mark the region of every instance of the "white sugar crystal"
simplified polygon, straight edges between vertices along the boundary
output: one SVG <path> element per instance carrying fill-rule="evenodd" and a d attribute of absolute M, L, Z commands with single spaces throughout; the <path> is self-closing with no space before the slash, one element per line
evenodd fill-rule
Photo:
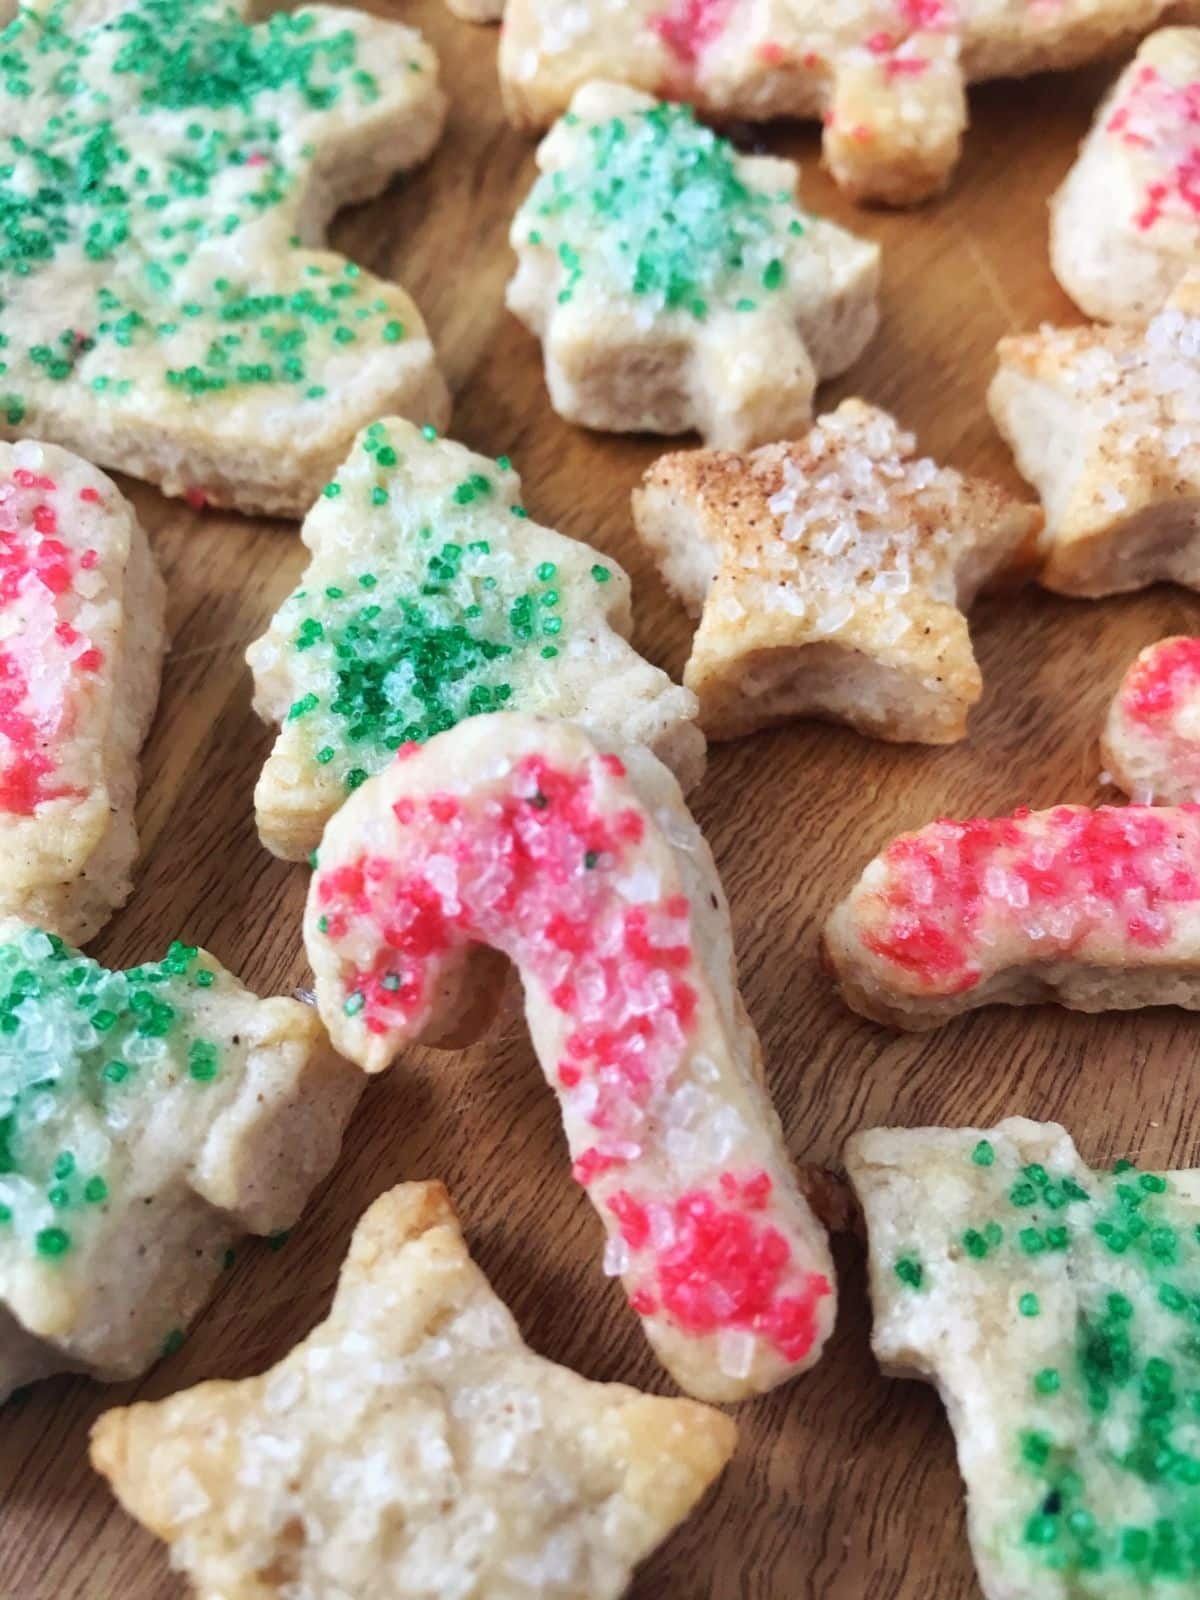
<path fill-rule="evenodd" d="M 606 1241 L 603 1256 L 603 1271 L 607 1277 L 618 1277 L 624 1275 L 630 1268 L 632 1257 L 630 1247 L 620 1235 L 609 1235 Z"/>
<path fill-rule="evenodd" d="M 723 1374 L 735 1380 L 744 1380 L 752 1370 L 758 1342 L 754 1334 L 738 1329 L 725 1329 L 719 1335 L 717 1348 L 718 1364 Z"/>

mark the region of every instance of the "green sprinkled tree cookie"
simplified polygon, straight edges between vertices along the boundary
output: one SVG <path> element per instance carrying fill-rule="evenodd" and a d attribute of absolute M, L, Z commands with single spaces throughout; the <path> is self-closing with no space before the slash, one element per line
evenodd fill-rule
<path fill-rule="evenodd" d="M 360 1077 L 331 1053 L 315 1011 L 289 998 L 259 1000 L 203 951 L 176 941 L 161 962 L 111 972 L 52 936 L 10 919 L 0 922 L 0 1394 L 54 1371 L 81 1370 L 108 1381 L 135 1376 L 176 1345 L 221 1271 L 233 1236 L 245 1231 L 268 1235 L 291 1224 L 337 1154 L 343 1127 L 358 1097 Z"/>
<path fill-rule="evenodd" d="M 420 314 L 404 291 L 317 247 L 336 207 L 377 193 L 393 174 L 425 159 L 439 137 L 445 112 L 434 54 L 414 30 L 348 9 L 316 5 L 248 24 L 249 0 L 33 0 L 0 35 L 0 432 L 36 434 L 200 503 L 299 515 L 363 422 L 387 409 L 440 423 L 450 403 Z"/>
<path fill-rule="evenodd" d="M 1194 1594 L 1200 1574 L 1200 1172 L 1149 1173 L 1121 1161 L 1109 1172 L 1089 1171 L 1063 1128 L 1013 1117 L 990 1129 L 873 1129 L 850 1140 L 845 1163 L 867 1218 L 875 1352 L 886 1371 L 935 1382 L 946 1401 L 966 1485 L 969 1534 L 984 1594 L 991 1600 L 1129 1600 Z"/>
<path fill-rule="evenodd" d="M 246 653 L 256 681 L 255 710 L 281 730 L 255 790 L 259 832 L 268 849 L 288 859 L 302 859 L 318 844 L 324 825 L 350 792 L 390 761 L 401 746 L 426 740 L 470 716 L 502 709 L 570 717 L 610 742 L 647 744 L 689 788 L 703 771 L 704 739 L 695 723 L 696 698 L 638 655 L 627 641 L 633 627 L 629 579 L 619 566 L 590 547 L 533 523 L 519 503 L 520 480 L 506 457 L 495 462 L 394 417 L 367 428 L 304 522 L 302 537 L 313 553 L 300 587 L 279 609 L 267 633 Z"/>
<path fill-rule="evenodd" d="M 774 158 L 741 156 L 731 144 L 697 123 L 692 111 L 613 84 L 587 84 L 538 149 L 540 177 L 514 219 L 510 237 L 519 262 L 507 294 L 509 307 L 542 341 L 551 403 L 567 419 L 597 429 L 675 434 L 696 428 L 712 445 L 740 449 L 794 434 L 808 426 L 817 380 L 840 374 L 857 359 L 876 329 L 879 248 L 799 209 L 796 164 Z"/>

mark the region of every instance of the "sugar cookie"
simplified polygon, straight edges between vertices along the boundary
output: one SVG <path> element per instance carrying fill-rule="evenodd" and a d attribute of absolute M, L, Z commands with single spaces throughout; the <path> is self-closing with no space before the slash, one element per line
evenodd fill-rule
<path fill-rule="evenodd" d="M 530 521 L 519 502 L 520 480 L 506 457 L 494 462 L 393 417 L 367 428 L 303 525 L 302 537 L 314 555 L 297 592 L 284 602 L 267 632 L 246 654 L 256 678 L 256 710 L 282 729 L 255 791 L 259 833 L 269 849 L 291 860 L 306 857 L 346 794 L 389 761 L 400 743 L 427 738 L 482 710 L 523 709 L 570 717 L 608 740 L 645 743 L 673 769 L 686 790 L 700 780 L 705 741 L 695 723 L 696 699 L 633 651 L 630 580 L 610 557 Z"/>
<path fill-rule="evenodd" d="M 559 1097 L 575 1178 L 585 1186 L 606 1230 L 605 1271 L 621 1279 L 651 1343 L 680 1386 L 701 1398 L 730 1400 L 768 1389 L 814 1363 L 835 1315 L 832 1268 L 825 1235 L 799 1192 L 763 1081 L 760 1047 L 737 990 L 728 909 L 707 847 L 667 769 L 640 746 L 605 754 L 574 724 L 510 713 L 474 718 L 406 753 L 354 794 L 326 829 L 306 911 L 304 940 L 316 977 L 317 1003 L 339 1051 L 371 1072 L 387 1067 L 404 1043 L 435 1034 L 460 1005 L 465 961 L 479 944 L 505 952 L 521 972 L 530 1032 L 545 1075 Z"/>
<path fill-rule="evenodd" d="M 635 1566 L 686 1517 L 732 1455 L 737 1431 L 728 1417 L 695 1402 L 648 1396 L 623 1385 L 591 1382 L 527 1349 L 513 1319 L 469 1254 L 444 1188 L 437 1183 L 409 1183 L 380 1196 L 357 1224 L 329 1317 L 268 1373 L 238 1382 L 208 1382 L 159 1402 L 110 1411 L 92 1429 L 92 1459 L 128 1511 L 171 1545 L 171 1559 L 203 1595 L 236 1600 L 419 1600 L 455 1596 L 528 1600 L 618 1600 Z"/>
<path fill-rule="evenodd" d="M 330 1053 L 315 1011 L 291 999 L 257 999 L 203 951 L 175 942 L 162 961 L 112 973 L 46 934 L 9 919 L 0 930 L 0 1394 L 54 1371 L 79 1370 L 109 1381 L 136 1376 L 177 1341 L 210 1292 L 233 1236 L 244 1231 L 267 1234 L 290 1225 L 337 1155 L 343 1127 L 358 1097 L 361 1077 Z"/>
<path fill-rule="evenodd" d="M 450 405 L 423 322 L 406 293 L 317 246 L 336 207 L 377 194 L 394 173 L 422 161 L 439 138 L 445 110 L 434 54 L 415 31 L 353 10 L 316 4 L 248 25 L 249 0 L 32 0 L 5 31 L 0 124 L 0 202 L 7 220 L 0 246 L 0 432 L 37 434 L 201 503 L 288 514 L 302 513 L 364 422 L 389 409 L 441 425 Z"/>
<path fill-rule="evenodd" d="M 510 238 L 519 263 L 508 290 L 508 306 L 542 340 L 551 404 L 564 418 L 596 429 L 676 434 L 695 428 L 712 444 L 737 449 L 788 435 L 809 423 L 816 383 L 845 371 L 859 356 L 876 329 L 879 248 L 799 209 L 795 196 L 799 173 L 793 162 L 740 155 L 730 143 L 697 124 L 691 111 L 609 83 L 584 86 L 537 152 L 542 175 L 514 218 Z"/>
<path fill-rule="evenodd" d="M 1101 743 L 1104 764 L 1112 781 L 1138 802 L 1173 805 L 1200 801 L 1200 638 L 1176 636 L 1162 640 L 1140 652 L 1112 701 Z"/>

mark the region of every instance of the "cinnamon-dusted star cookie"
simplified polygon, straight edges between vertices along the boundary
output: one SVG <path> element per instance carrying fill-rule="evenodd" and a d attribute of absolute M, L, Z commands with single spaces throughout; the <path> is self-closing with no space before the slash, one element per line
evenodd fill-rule
<path fill-rule="evenodd" d="M 1101 743 L 1103 760 L 1111 781 L 1137 801 L 1173 805 L 1200 801 L 1200 638 L 1177 636 L 1162 640 L 1142 650 L 1126 675 L 1111 704 Z"/>
<path fill-rule="evenodd" d="M 1200 270 L 1200 28 L 1167 28 L 1147 39 L 1103 106 L 1071 172 L 1051 203 L 1051 261 L 1060 284 L 1088 315 L 1116 322 L 1144 321 L 1161 306 L 1189 270 Z"/>
<path fill-rule="evenodd" d="M 622 0 L 508 0 L 500 53 L 501 76 L 508 112 L 520 125 L 545 126 L 564 109 L 579 86 L 599 77 L 694 103 L 705 114 L 754 120 L 800 116 L 824 121 L 824 157 L 839 185 L 855 199 L 913 204 L 944 188 L 955 166 L 967 120 L 966 83 L 1077 65 L 1150 28 L 1171 9 L 1170 0 Z"/>
<path fill-rule="evenodd" d="M 728 142 L 697 123 L 691 111 L 612 84 L 592 83 L 579 90 L 566 114 L 538 148 L 539 178 L 515 217 L 510 237 L 519 265 L 508 289 L 508 306 L 542 340 L 551 405 L 568 420 L 598 429 L 675 434 L 697 429 L 711 444 L 738 448 L 789 435 L 809 423 L 817 380 L 838 375 L 857 359 L 877 327 L 878 247 L 800 210 L 796 196 L 799 171 L 791 161 L 742 155 Z"/>
<path fill-rule="evenodd" d="M 1016 558 L 1040 525 L 1040 515 L 984 481 L 969 479 L 915 455 L 915 441 L 884 412 L 850 399 L 795 443 L 769 445 L 747 454 L 701 451 L 664 455 L 649 469 L 633 498 L 634 522 L 672 588 L 700 620 L 684 679 L 700 699 L 702 725 L 711 739 L 733 738 L 798 714 L 833 718 L 881 738 L 946 744 L 965 736 L 967 713 L 983 688 L 964 614 L 982 583 Z"/>
<path fill-rule="evenodd" d="M 520 480 L 506 457 L 494 462 L 391 417 L 366 429 L 306 520 L 301 535 L 314 554 L 299 586 L 246 656 L 256 676 L 256 710 L 282 728 L 255 792 L 259 832 L 269 850 L 299 860 L 316 846 L 325 823 L 351 790 L 388 762 L 402 743 L 427 739 L 468 716 L 495 709 L 531 710 L 569 717 L 610 740 L 647 743 L 689 789 L 703 772 L 704 739 L 695 723 L 696 699 L 639 656 L 627 641 L 632 629 L 630 583 L 623 570 L 601 552 L 529 521 L 519 501 Z"/>
<path fill-rule="evenodd" d="M 79 1370 L 109 1381 L 134 1377 L 174 1344 L 207 1297 L 233 1237 L 245 1231 L 268 1234 L 290 1225 L 337 1155 L 343 1127 L 358 1097 L 360 1076 L 332 1055 L 314 1010 L 291 999 L 258 999 L 202 950 L 175 941 L 163 961 L 111 972 L 47 934 L 10 919 L 0 923 L 0 1394 L 54 1371 Z"/>
<path fill-rule="evenodd" d="M 1200 587 L 1200 272 L 1186 278 L 1162 310 L 1145 325 L 1043 330 L 1002 340 L 998 346 L 999 368 L 989 391 L 989 408 L 1022 473 L 1040 493 L 1046 512 L 1041 582 L 1057 592 L 1094 597 L 1133 590 L 1162 579 Z"/>
<path fill-rule="evenodd" d="M 131 892 L 130 872 L 137 850 L 134 808 L 138 778 L 138 755 L 156 704 L 164 645 L 164 587 L 143 531 L 131 507 L 110 480 L 77 456 L 56 447 L 24 441 L 0 446 L 0 915 L 18 915 L 78 943 L 90 939 Z"/>
<path fill-rule="evenodd" d="M 329 1317 L 268 1373 L 238 1382 L 208 1382 L 161 1401 L 107 1412 L 93 1428 L 91 1456 L 127 1510 L 171 1546 L 171 1563 L 190 1579 L 198 1596 L 240 1600 L 430 1600 L 618 1600 L 635 1566 L 685 1518 L 731 1457 L 737 1433 L 731 1419 L 695 1402 L 649 1396 L 623 1385 L 592 1382 L 528 1350 L 513 1319 L 469 1254 L 445 1190 L 438 1183 L 409 1183 L 380 1196 L 357 1224 Z"/>
<path fill-rule="evenodd" d="M 946 1403 L 967 1494 L 968 1534 L 986 1600 L 1160 1600 L 1192 1592 L 1200 1582 L 1200 1447 L 1195 1426 L 1200 1354 L 1195 1328 L 1200 1296 L 1200 1172 L 1151 1173 L 1122 1160 L 1110 1172 L 1089 1170 L 1063 1127 L 1010 1117 L 993 1129 L 875 1128 L 849 1140 L 845 1164 L 866 1216 L 874 1319 L 873 1348 L 886 1373 L 934 1382 Z"/>
<path fill-rule="evenodd" d="M 37 434 L 190 498 L 245 510 L 301 514 L 364 422 L 389 409 L 441 424 L 450 405 L 421 317 L 404 291 L 317 247 L 336 207 L 377 193 L 394 173 L 424 159 L 438 139 L 445 112 L 434 55 L 415 31 L 344 7 L 309 6 L 250 25 L 248 0 L 34 0 L 4 31 L 0 134 L 0 208 L 6 220 L 0 244 L 0 432 Z"/>
<path fill-rule="evenodd" d="M 371 1072 L 385 1069 L 405 1042 L 438 1038 L 469 1001 L 470 953 L 481 946 L 507 954 L 521 975 L 531 1036 L 546 1078 L 558 1095 L 576 1179 L 585 1186 L 606 1230 L 605 1271 L 620 1278 L 656 1352 L 682 1388 L 704 1399 L 731 1400 L 768 1389 L 810 1366 L 819 1355 L 835 1316 L 832 1268 L 826 1238 L 797 1187 L 764 1082 L 759 1044 L 737 991 L 728 908 L 707 846 L 668 771 L 640 746 L 605 754 L 577 725 L 503 712 L 470 720 L 399 757 L 353 796 L 326 828 L 305 917 L 305 943 L 316 977 L 317 1003 L 339 1051 Z"/>
<path fill-rule="evenodd" d="M 823 952 L 847 1004 L 864 1016 L 910 1030 L 933 1027 L 957 1014 L 989 1003 L 1028 1004 L 1051 1000 L 1089 1013 L 1167 1003 L 1200 1010 L 1200 806 L 1092 808 L 1064 804 L 1050 810 L 960 821 L 944 819 L 896 839 L 873 861 L 824 926 Z"/>

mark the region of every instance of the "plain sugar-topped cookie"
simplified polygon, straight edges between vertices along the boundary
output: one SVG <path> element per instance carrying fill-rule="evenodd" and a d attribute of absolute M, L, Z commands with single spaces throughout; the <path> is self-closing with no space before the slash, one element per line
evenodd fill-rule
<path fill-rule="evenodd" d="M 422 161 L 438 140 L 445 112 L 434 55 L 414 30 L 349 9 L 318 4 L 247 24 L 249 0 L 34 0 L 3 33 L 4 94 L 0 98 L 0 202 L 7 220 L 0 246 L 0 430 L 50 439 L 200 503 L 301 515 L 364 422 L 389 409 L 441 426 L 450 405 L 421 317 L 404 291 L 317 247 L 336 207 L 375 195 L 395 173 Z"/>
<path fill-rule="evenodd" d="M 639 1563 L 688 1515 L 732 1455 L 737 1433 L 730 1418 L 692 1401 L 648 1396 L 624 1385 L 592 1382 L 528 1350 L 513 1319 L 469 1254 L 444 1188 L 436 1183 L 408 1183 L 383 1194 L 356 1227 L 329 1316 L 268 1373 L 238 1382 L 208 1382 L 156 1403 L 109 1411 L 93 1427 L 91 1458 L 128 1511 L 170 1545 L 172 1565 L 190 1579 L 200 1600 L 498 1600 L 619 1600 Z"/>
<path fill-rule="evenodd" d="M 1200 806 L 1093 808 L 1062 805 L 1046 811 L 1020 810 L 1008 817 L 940 820 L 893 840 L 870 864 L 824 925 L 823 954 L 848 1005 L 866 1017 L 906 1029 L 930 1028 L 962 1012 L 995 1002 L 1018 1005 L 1050 1001 L 1087 1012 L 1170 1004 L 1200 1010 Z"/>
<path fill-rule="evenodd" d="M 138 847 L 134 816 L 140 750 L 156 705 L 165 640 L 164 587 L 144 533 L 131 507 L 108 478 L 66 450 L 25 441 L 0 445 L 0 916 L 17 915 L 79 943 L 91 938 L 131 893 L 130 873 Z"/>
<path fill-rule="evenodd" d="M 983 688 L 964 614 L 981 585 L 1031 543 L 1041 516 L 989 484 L 962 476 L 915 454 L 915 441 L 885 413 L 852 399 L 819 421 L 802 442 L 765 446 L 746 455 L 701 450 L 664 456 L 649 469 L 632 499 L 635 524 L 673 590 L 700 619 L 684 679 L 700 700 L 702 725 L 711 739 L 733 738 L 793 716 L 814 715 L 844 722 L 875 737 L 943 744 L 964 737 L 968 712 Z"/>
<path fill-rule="evenodd" d="M 519 502 L 520 481 L 507 457 L 494 462 L 392 417 L 366 429 L 306 520 L 301 535 L 313 555 L 302 581 L 246 656 L 256 677 L 256 711 L 281 729 L 255 792 L 259 833 L 269 850 L 299 860 L 315 848 L 326 821 L 352 790 L 391 759 L 399 745 L 428 738 L 470 715 L 502 709 L 537 711 L 571 718 L 610 740 L 644 743 L 671 767 L 686 790 L 700 780 L 705 742 L 695 722 L 696 700 L 633 650 L 630 582 L 610 557 L 531 521 Z"/>
<path fill-rule="evenodd" d="M 874 1350 L 885 1373 L 933 1382 L 945 1401 L 967 1494 L 967 1527 L 983 1593 L 990 1600 L 1166 1600 L 1194 1592 L 1200 1582 L 1200 1459 L 1195 1398 L 1200 1389 L 1200 1347 L 1194 1330 L 1200 1297 L 1200 1172 L 1146 1172 L 1123 1160 L 1110 1171 L 1090 1171 L 1063 1127 L 1011 1117 L 992 1129 L 874 1128 L 849 1140 L 845 1163 L 868 1224 Z"/>
<path fill-rule="evenodd" d="M 835 1299 L 828 1241 L 797 1186 L 763 1077 L 760 1046 L 738 992 L 728 907 L 707 846 L 667 769 L 642 747 L 604 752 L 575 724 L 511 713 L 479 717 L 406 752 L 354 794 L 325 830 L 303 928 L 320 1010 L 338 1050 L 371 1073 L 388 1067 L 405 1043 L 438 1037 L 466 1004 L 478 947 L 503 952 L 520 971 L 530 1032 L 544 1074 L 558 1096 L 574 1169 L 605 1228 L 605 1273 L 620 1279 L 652 1345 L 681 1388 L 703 1399 L 732 1400 L 769 1389 L 814 1364 L 833 1325 Z"/>
<path fill-rule="evenodd" d="M 111 972 L 45 933 L 8 919 L 0 929 L 0 1394 L 52 1372 L 75 1369 L 109 1381 L 136 1377 L 179 1340 L 220 1274 L 229 1243 L 241 1232 L 268 1234 L 290 1226 L 338 1153 L 343 1128 L 358 1097 L 360 1076 L 331 1054 L 315 1011 L 291 999 L 257 999 L 204 952 L 176 941 L 162 961 Z"/>
<path fill-rule="evenodd" d="M 953 172 L 967 120 L 966 83 L 1076 66 L 1151 28 L 1171 9 L 1169 0 L 622 0 L 508 0 L 499 57 L 508 113 L 521 125 L 545 126 L 564 110 L 580 85 L 602 78 L 691 103 L 713 117 L 759 120 L 796 116 L 822 120 L 824 157 L 840 187 L 858 200 L 911 205 L 943 189 Z"/>
<path fill-rule="evenodd" d="M 1046 511 L 1041 582 L 1057 592 L 1094 597 L 1129 591 L 1163 579 L 1200 589 L 1200 272 L 1187 277 L 1149 324 L 1061 329 L 1044 326 L 1039 332 L 1004 338 L 998 348 L 999 368 L 989 389 L 988 406 L 1024 477 L 1036 487 Z"/>
<path fill-rule="evenodd" d="M 1164 28 L 1147 39 L 1106 100 L 1071 172 L 1051 202 L 1051 262 L 1063 288 L 1089 316 L 1116 322 L 1143 321 L 1158 310 L 1189 270 L 1200 270 L 1200 28 Z"/>
<path fill-rule="evenodd" d="M 1200 638 L 1179 636 L 1163 639 L 1141 651 L 1125 676 L 1111 704 L 1101 743 L 1102 755 L 1108 778 L 1137 802 L 1173 805 L 1200 801 Z"/>
<path fill-rule="evenodd" d="M 840 374 L 857 359 L 876 329 L 879 248 L 799 209 L 797 167 L 787 160 L 741 156 L 732 144 L 697 123 L 692 111 L 613 84 L 593 83 L 581 89 L 537 153 L 541 176 L 514 218 L 510 238 L 519 265 L 508 289 L 508 307 L 542 340 L 551 404 L 566 420 L 609 431 L 675 434 L 697 429 L 710 444 L 739 448 L 790 435 L 809 423 L 817 381 Z"/>

